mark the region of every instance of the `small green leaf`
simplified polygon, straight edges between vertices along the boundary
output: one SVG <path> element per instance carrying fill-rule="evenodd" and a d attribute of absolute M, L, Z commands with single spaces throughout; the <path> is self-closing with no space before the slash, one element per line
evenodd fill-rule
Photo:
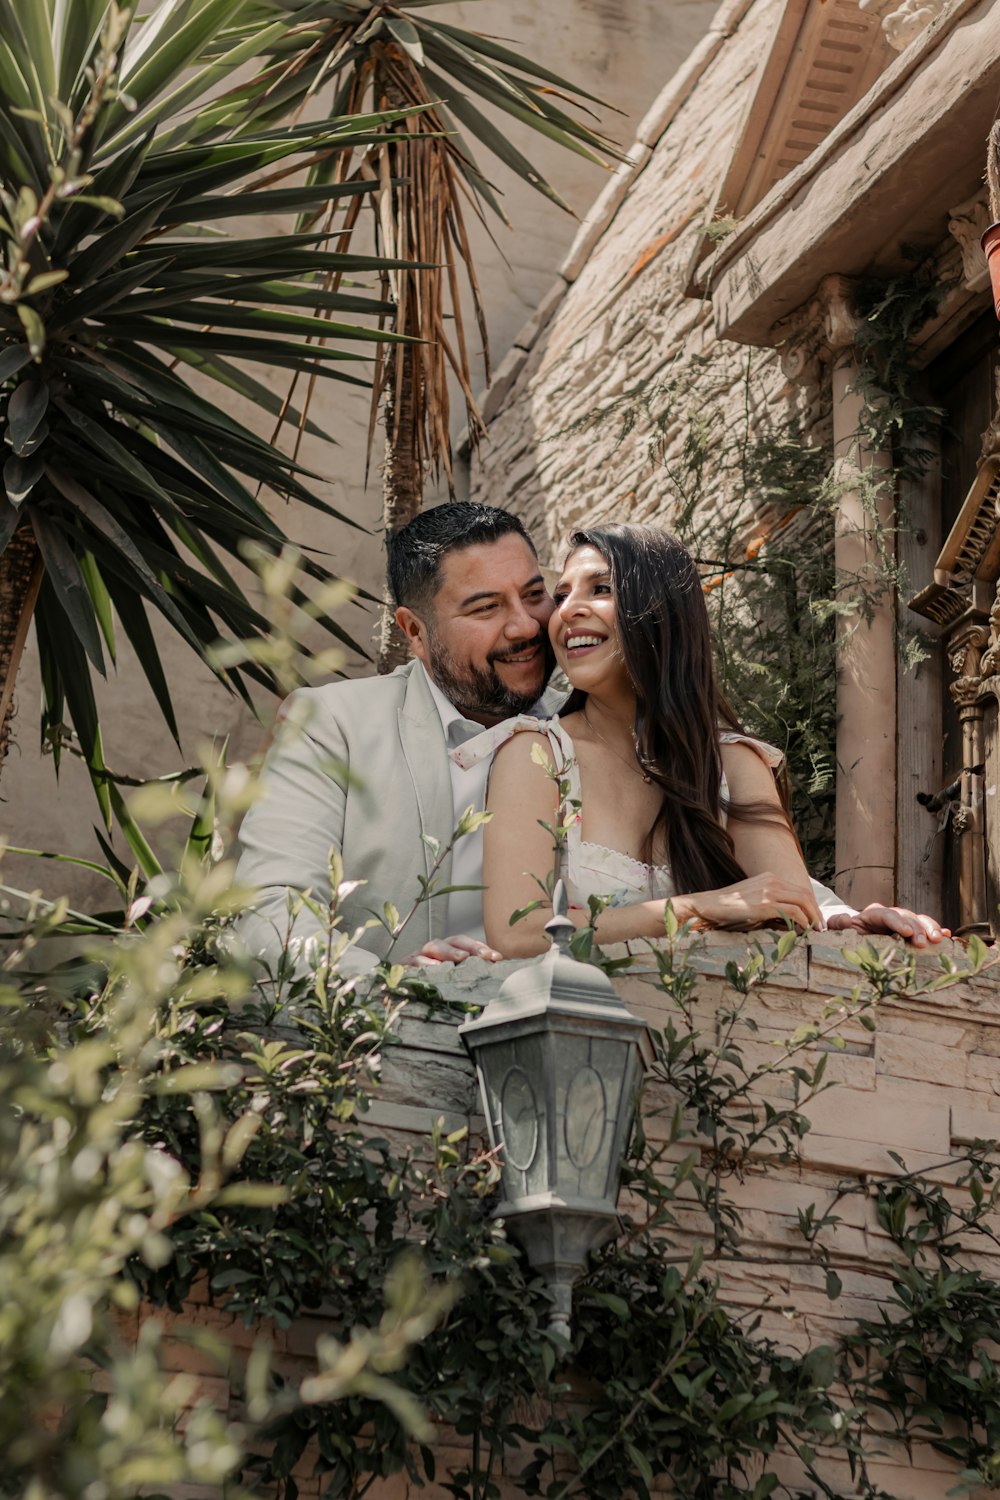
<path fill-rule="evenodd" d="M 18 506 L 25 500 L 44 473 L 44 463 L 40 454 L 23 459 L 13 455 L 7 459 L 3 469 L 3 481 L 7 496 L 12 505 Z"/>
<path fill-rule="evenodd" d="M 46 332 L 44 323 L 37 312 L 23 303 L 19 303 L 17 307 L 18 315 L 26 331 L 31 358 L 38 360 L 44 351 L 46 342 Z"/>
<path fill-rule="evenodd" d="M 983 941 L 976 933 L 971 933 L 967 940 L 967 946 L 968 956 L 974 972 L 978 972 L 983 966 L 989 955 L 989 951 Z"/>
<path fill-rule="evenodd" d="M 258 1183 L 240 1183 L 224 1187 L 213 1199 L 216 1206 L 235 1206 L 255 1208 L 273 1208 L 289 1201 L 292 1195 L 290 1188 L 280 1185 L 273 1185 Z"/>
<path fill-rule="evenodd" d="M 0 385 L 31 362 L 31 352 L 25 343 L 20 343 L 9 345 L 0 352 Z"/>
<path fill-rule="evenodd" d="M 42 273 L 31 279 L 25 288 L 25 295 L 32 296 L 48 290 L 66 280 L 70 273 L 64 269 L 60 269 Z"/>
<path fill-rule="evenodd" d="M 425 59 L 423 47 L 418 30 L 411 21 L 402 16 L 396 17 L 387 16 L 385 20 L 386 28 L 397 42 L 407 53 L 418 67 L 423 67 Z"/>

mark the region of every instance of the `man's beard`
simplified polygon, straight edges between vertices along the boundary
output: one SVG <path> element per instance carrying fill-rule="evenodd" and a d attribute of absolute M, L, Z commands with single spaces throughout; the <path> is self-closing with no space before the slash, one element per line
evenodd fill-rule
<path fill-rule="evenodd" d="M 547 632 L 542 631 L 532 639 L 524 640 L 488 655 L 486 668 L 479 668 L 470 663 L 460 665 L 431 631 L 428 640 L 431 677 L 448 699 L 466 716 L 477 715 L 504 717 L 525 713 L 533 707 L 544 688 L 553 664 L 553 658 Z M 495 668 L 495 663 L 523 653 L 537 645 L 542 645 L 544 669 L 538 690 L 527 694 L 514 692 L 504 684 Z"/>

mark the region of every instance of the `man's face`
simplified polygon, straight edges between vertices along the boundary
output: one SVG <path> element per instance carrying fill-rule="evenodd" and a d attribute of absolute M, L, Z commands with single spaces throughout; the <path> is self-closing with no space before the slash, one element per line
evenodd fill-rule
<path fill-rule="evenodd" d="M 395 615 L 414 653 L 444 693 L 466 717 L 488 724 L 529 709 L 541 694 L 551 670 L 552 660 L 546 626 L 553 607 L 533 552 L 521 536 L 509 533 L 494 542 L 471 545 L 445 555 L 439 587 L 426 619 L 402 606 Z"/>

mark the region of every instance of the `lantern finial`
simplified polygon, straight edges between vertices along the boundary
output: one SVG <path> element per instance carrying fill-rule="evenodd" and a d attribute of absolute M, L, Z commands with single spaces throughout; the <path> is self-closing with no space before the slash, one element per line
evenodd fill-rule
<path fill-rule="evenodd" d="M 570 941 L 575 933 L 575 926 L 568 916 L 568 897 L 563 879 L 559 879 L 555 885 L 552 898 L 553 915 L 545 925 L 545 931 L 549 936 L 552 943 L 562 955 L 571 958 Z"/>

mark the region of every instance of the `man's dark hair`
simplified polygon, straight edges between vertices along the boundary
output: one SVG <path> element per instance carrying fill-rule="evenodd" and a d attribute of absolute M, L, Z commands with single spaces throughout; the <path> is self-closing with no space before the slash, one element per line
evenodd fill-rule
<path fill-rule="evenodd" d="M 460 501 L 445 504 L 423 511 L 398 531 L 387 536 L 388 572 L 389 587 L 395 603 L 416 610 L 429 608 L 439 585 L 443 559 L 450 552 L 483 543 L 491 543 L 508 534 L 521 535 L 534 553 L 535 548 L 521 520 L 510 512 L 493 506 Z"/>

